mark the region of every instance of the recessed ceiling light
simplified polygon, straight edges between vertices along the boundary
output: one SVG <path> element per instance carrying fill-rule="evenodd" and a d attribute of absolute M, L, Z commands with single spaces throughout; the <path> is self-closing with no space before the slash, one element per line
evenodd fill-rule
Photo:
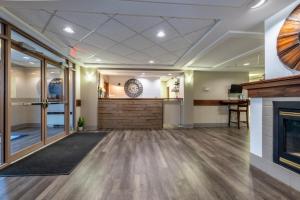
<path fill-rule="evenodd" d="M 102 60 L 98 58 L 96 60 L 97 62 L 101 62 Z"/>
<path fill-rule="evenodd" d="M 166 35 L 164 31 L 160 30 L 162 31 L 158 31 L 157 36 L 157 37 L 162 38 L 166 36 L 164 35 Z"/>
<path fill-rule="evenodd" d="M 249 64 L 251 63 L 245 63 L 242 65 L 247 66 L 251 65 Z"/>
<path fill-rule="evenodd" d="M 145 75 L 145 73 L 142 73 L 142 75 Z"/>
<path fill-rule="evenodd" d="M 36 64 L 33 62 L 28 62 L 31 64 Z"/>
<path fill-rule="evenodd" d="M 169 72 L 168 76 L 172 76 L 171 72 L 170 74 Z"/>
<path fill-rule="evenodd" d="M 73 34 L 74 32 L 74 30 L 70 27 L 68 26 L 63 29 L 63 30 L 68 33 Z"/>
<path fill-rule="evenodd" d="M 31 59 L 27 56 L 22 57 L 26 60 L 27 60 Z"/>
<path fill-rule="evenodd" d="M 264 5 L 267 1 L 268 0 L 254 0 L 250 5 L 251 9 L 255 9 L 260 7 Z"/>
<path fill-rule="evenodd" d="M 52 74 L 56 73 L 52 71 L 53 72 L 49 72 Z"/>
<path fill-rule="evenodd" d="M 149 61 L 150 64 L 154 64 L 154 61 L 152 60 Z"/>

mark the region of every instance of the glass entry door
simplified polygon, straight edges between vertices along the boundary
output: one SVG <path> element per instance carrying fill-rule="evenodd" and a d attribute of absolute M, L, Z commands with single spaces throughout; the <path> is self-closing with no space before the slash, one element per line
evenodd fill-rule
<path fill-rule="evenodd" d="M 47 117 L 46 115 L 47 123 L 46 130 L 47 138 L 51 138 L 65 133 L 65 122 L 66 114 L 65 116 L 66 110 L 65 112 L 66 107 L 65 96 L 65 71 L 62 67 L 46 62 L 46 81 L 47 101 Z"/>
<path fill-rule="evenodd" d="M 42 145 L 42 126 L 43 124 L 42 115 L 44 104 L 42 90 L 42 61 L 32 56 L 23 53 L 12 48 L 11 53 L 10 87 L 10 139 L 10 153 L 11 155 L 38 144 Z"/>
<path fill-rule="evenodd" d="M 11 51 L 11 67 L 9 71 L 10 76 L 9 81 L 10 94 L 9 107 L 9 127 L 10 138 L 8 138 L 10 148 L 10 159 L 15 160 L 51 142 L 64 136 L 65 132 L 65 126 L 67 117 L 65 109 L 67 108 L 65 93 L 65 70 L 58 65 L 52 64 L 48 61 L 33 54 L 29 53 L 24 53 L 20 50 L 12 48 Z"/>

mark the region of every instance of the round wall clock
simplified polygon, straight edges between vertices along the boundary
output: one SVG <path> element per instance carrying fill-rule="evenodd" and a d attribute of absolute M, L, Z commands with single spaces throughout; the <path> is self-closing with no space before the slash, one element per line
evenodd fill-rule
<path fill-rule="evenodd" d="M 300 71 L 300 5 L 297 6 L 297 7 L 290 15 L 286 20 L 280 31 L 277 41 L 277 51 L 278 55 L 282 62 L 290 68 L 296 70 Z"/>
<path fill-rule="evenodd" d="M 135 98 L 140 96 L 143 92 L 143 87 L 140 81 L 136 79 L 130 79 L 125 83 L 124 88 L 125 92 L 128 97 Z"/>

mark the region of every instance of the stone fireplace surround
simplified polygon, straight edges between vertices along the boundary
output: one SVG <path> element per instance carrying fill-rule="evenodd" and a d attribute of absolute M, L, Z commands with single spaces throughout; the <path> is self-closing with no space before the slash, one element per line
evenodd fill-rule
<path fill-rule="evenodd" d="M 250 117 L 250 162 L 252 166 L 261 170 L 289 186 L 299 191 L 300 191 L 300 174 L 297 173 L 278 164 L 273 161 L 273 101 L 299 101 L 300 105 L 300 75 L 292 76 L 264 81 L 243 84 L 243 87 L 248 90 L 249 97 L 251 98 Z"/>

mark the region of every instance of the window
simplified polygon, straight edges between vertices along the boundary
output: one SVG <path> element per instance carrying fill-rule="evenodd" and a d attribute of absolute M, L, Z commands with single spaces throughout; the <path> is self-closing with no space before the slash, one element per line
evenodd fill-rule
<path fill-rule="evenodd" d="M 11 33 L 11 37 L 13 41 L 21 43 L 25 48 L 33 51 L 41 53 L 51 59 L 57 62 L 64 62 L 64 59 L 58 56 L 46 49 L 37 44 L 33 41 L 29 39 L 15 31 L 12 31 Z"/>

